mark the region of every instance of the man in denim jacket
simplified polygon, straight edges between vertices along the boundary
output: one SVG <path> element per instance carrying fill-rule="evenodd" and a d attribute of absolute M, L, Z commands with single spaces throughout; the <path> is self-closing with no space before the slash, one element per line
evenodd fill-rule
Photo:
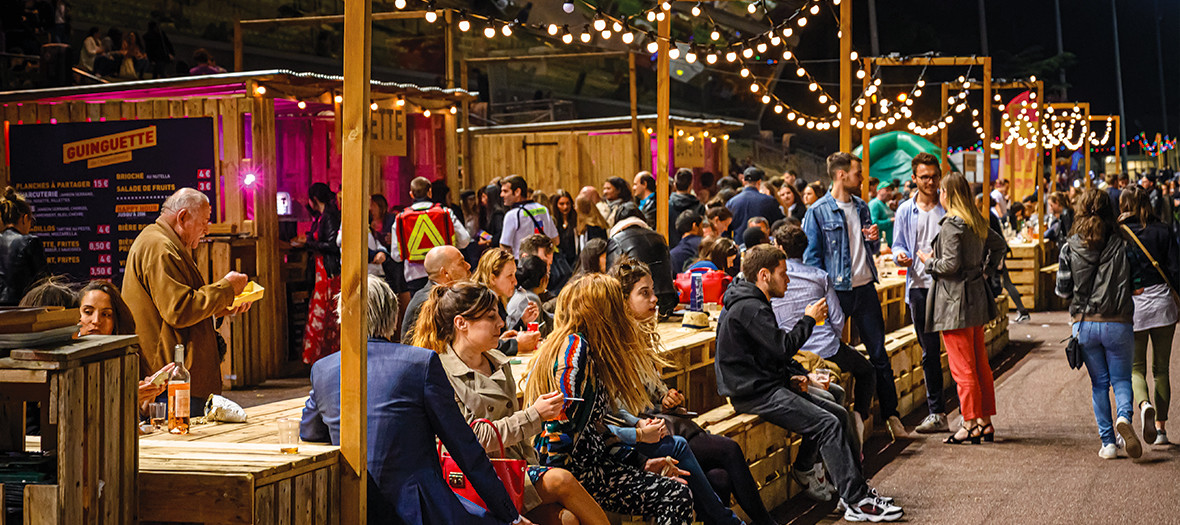
<path fill-rule="evenodd" d="M 907 436 L 897 410 L 898 400 L 891 364 L 884 345 L 885 328 L 879 297 L 874 286 L 878 279 L 873 257 L 880 249 L 880 235 L 877 226 L 873 224 L 867 204 L 855 194 L 861 190 L 861 160 L 847 153 L 837 152 L 827 158 L 828 172 L 833 182 L 832 190 L 814 203 L 805 214 L 803 228 L 808 238 L 808 247 L 803 256 L 804 264 L 826 270 L 831 278 L 843 311 L 855 324 L 876 371 L 877 393 L 882 416 L 895 439 Z"/>

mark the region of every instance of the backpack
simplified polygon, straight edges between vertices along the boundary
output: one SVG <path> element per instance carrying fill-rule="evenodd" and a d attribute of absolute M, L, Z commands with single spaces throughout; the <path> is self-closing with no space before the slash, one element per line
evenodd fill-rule
<path fill-rule="evenodd" d="M 418 263 L 422 263 L 430 249 L 438 246 L 453 245 L 455 241 L 455 234 L 450 215 L 447 210 L 435 202 L 430 208 L 423 210 L 408 208 L 398 215 L 395 221 L 397 226 L 399 254 L 403 261 Z"/>

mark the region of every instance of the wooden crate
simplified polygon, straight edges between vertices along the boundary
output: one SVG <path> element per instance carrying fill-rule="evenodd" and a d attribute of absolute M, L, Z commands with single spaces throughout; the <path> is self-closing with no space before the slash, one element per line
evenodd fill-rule
<path fill-rule="evenodd" d="M 137 521 L 136 502 L 137 442 L 136 438 L 138 366 L 137 336 L 88 336 L 59 347 L 11 351 L 10 358 L 0 359 L 0 403 L 4 403 L 5 423 L 0 441 L 3 451 L 40 450 L 57 456 L 56 485 L 26 486 L 25 523 L 73 525 L 79 523 L 133 523 Z M 41 437 L 25 441 L 24 404 L 38 401 L 41 407 Z"/>
<path fill-rule="evenodd" d="M 298 454 L 280 454 L 277 444 L 193 442 L 144 439 L 140 441 L 139 517 L 146 522 L 173 522 L 223 524 L 339 524 L 339 447 L 300 444 Z"/>

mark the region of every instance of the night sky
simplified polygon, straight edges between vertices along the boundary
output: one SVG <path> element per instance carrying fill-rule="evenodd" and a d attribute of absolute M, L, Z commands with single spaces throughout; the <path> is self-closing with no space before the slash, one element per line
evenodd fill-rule
<path fill-rule="evenodd" d="M 1176 30 L 1180 25 L 1180 4 L 1173 1 L 1159 0 L 1167 112 L 1162 102 L 1156 50 L 1155 0 L 1117 0 L 1128 134 L 1168 132 L 1174 137 L 1180 129 L 1180 41 Z M 945 56 L 982 54 L 977 0 L 877 0 L 880 53 L 898 52 L 904 56 L 936 51 Z M 1061 0 L 1064 50 L 1077 56 L 1066 70 L 1069 100 L 1090 102 L 1093 114 L 1118 114 L 1111 0 Z M 1044 80 L 1057 82 L 1057 73 L 1051 69 L 1038 72 L 1028 69 L 1028 64 L 1057 55 L 1054 0 L 986 0 L 989 50 L 994 59 L 994 78 L 1026 77 L 1032 72 Z M 838 53 L 834 20 L 827 18 L 805 31 L 797 53 L 801 59 L 834 58 Z M 866 56 L 870 51 L 867 0 L 854 0 L 854 47 Z M 913 83 L 919 71 L 894 70 L 884 77 L 886 83 Z M 951 144 L 965 145 L 973 136 L 969 125 L 954 123 Z M 788 132 L 800 132 L 798 128 L 768 115 L 762 125 Z M 809 67 L 819 76 L 836 81 L 835 65 L 817 64 Z M 929 72 L 930 77 L 951 80 L 966 71 L 949 69 Z M 809 142 L 824 143 L 835 140 L 834 134 L 806 133 Z M 804 94 L 785 85 L 779 95 Z M 925 102 L 937 114 L 937 96 Z M 978 70 L 970 76 L 983 78 Z M 1005 99 L 1017 93 L 1007 92 Z"/>

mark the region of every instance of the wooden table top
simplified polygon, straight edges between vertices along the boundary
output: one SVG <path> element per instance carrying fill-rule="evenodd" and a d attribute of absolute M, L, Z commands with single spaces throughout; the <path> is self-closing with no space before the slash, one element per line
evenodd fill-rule
<path fill-rule="evenodd" d="M 255 484 L 265 484 L 267 476 L 279 475 L 287 471 L 299 469 L 317 462 L 335 461 L 340 449 L 335 446 L 300 444 L 296 454 L 280 453 L 278 444 L 252 443 L 222 443 L 207 441 L 188 442 L 145 438 L 139 441 L 139 472 L 144 473 L 162 473 L 181 472 L 186 474 L 249 475 L 255 476 Z M 272 441 L 277 441 L 277 432 L 272 432 Z"/>
<path fill-rule="evenodd" d="M 284 418 L 300 419 L 307 396 L 299 397 L 256 406 L 245 409 L 247 416 L 247 423 L 230 423 L 216 422 L 191 425 L 189 434 L 176 435 L 165 432 L 157 432 L 140 437 L 141 449 L 144 443 L 149 441 L 173 443 L 180 442 L 213 443 L 260 444 L 273 447 L 277 454 L 278 440 L 277 419 Z"/>

